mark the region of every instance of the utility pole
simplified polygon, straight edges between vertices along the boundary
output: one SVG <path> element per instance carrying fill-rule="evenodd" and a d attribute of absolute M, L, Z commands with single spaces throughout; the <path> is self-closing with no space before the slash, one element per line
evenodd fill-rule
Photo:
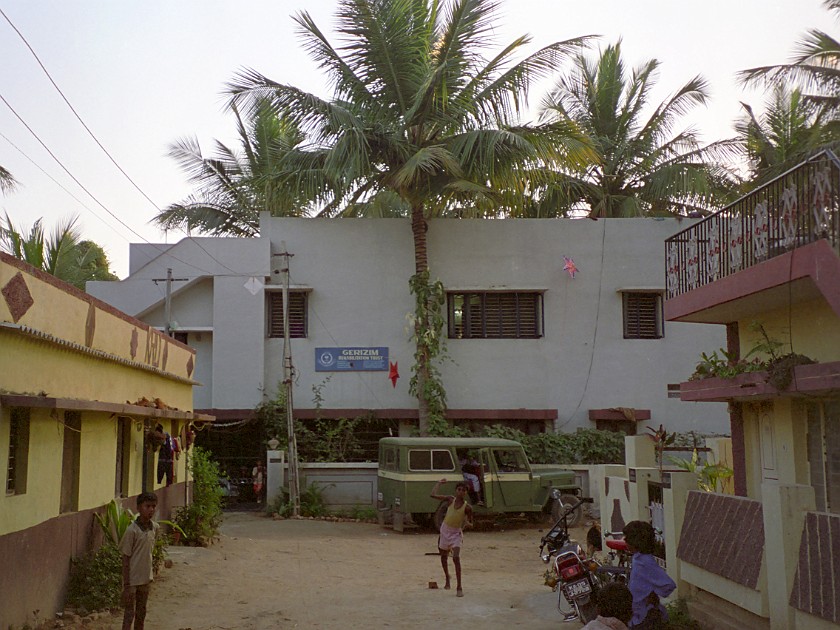
<path fill-rule="evenodd" d="M 172 268 L 167 268 L 167 273 L 166 278 L 153 278 L 152 280 L 156 286 L 158 282 L 165 282 L 165 312 L 164 316 L 165 320 L 164 327 L 164 333 L 166 336 L 170 336 L 171 330 L 171 314 L 172 282 L 175 281 L 185 282 L 189 280 L 189 278 L 172 278 Z"/>
<path fill-rule="evenodd" d="M 286 389 L 286 407 L 288 438 L 288 461 L 290 502 L 292 507 L 292 513 L 294 517 L 300 516 L 300 499 L 299 468 L 296 439 L 293 404 L 293 367 L 291 353 L 289 322 L 289 309 L 290 259 L 293 255 L 288 252 L 285 241 L 281 241 L 282 252 L 276 255 L 283 257 L 283 265 L 280 270 L 283 275 L 283 321 L 284 333 L 283 356 L 283 382 Z"/>
<path fill-rule="evenodd" d="M 172 274 L 172 268 L 167 268 L 165 299 L 165 323 L 164 332 L 166 336 L 170 336 L 171 308 L 171 296 Z"/>

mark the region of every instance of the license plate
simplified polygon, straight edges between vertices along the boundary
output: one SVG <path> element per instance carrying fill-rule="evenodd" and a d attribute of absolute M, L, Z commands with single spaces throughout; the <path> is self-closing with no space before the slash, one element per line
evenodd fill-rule
<path fill-rule="evenodd" d="M 591 593 L 591 587 L 587 579 L 568 584 L 565 588 L 566 592 L 570 598 L 576 598 L 582 595 Z"/>

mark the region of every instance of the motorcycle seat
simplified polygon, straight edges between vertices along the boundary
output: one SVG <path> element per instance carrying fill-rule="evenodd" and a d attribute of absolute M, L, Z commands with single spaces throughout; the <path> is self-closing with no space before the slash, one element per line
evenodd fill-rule
<path fill-rule="evenodd" d="M 619 551 L 627 551 L 627 544 L 625 540 L 617 540 L 608 539 L 606 542 L 607 547 L 614 550 Z"/>

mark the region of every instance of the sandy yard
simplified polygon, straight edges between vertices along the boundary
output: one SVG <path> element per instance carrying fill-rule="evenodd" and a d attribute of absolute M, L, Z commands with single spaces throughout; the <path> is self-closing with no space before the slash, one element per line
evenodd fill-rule
<path fill-rule="evenodd" d="M 436 535 L 429 531 L 399 534 L 374 524 L 309 520 L 274 520 L 255 513 L 226 513 L 219 542 L 209 548 L 169 547 L 172 568 L 162 570 L 152 589 L 146 626 L 150 630 L 251 630 L 287 628 L 439 628 L 451 623 L 491 630 L 525 626 L 533 630 L 582 627 L 578 622 L 563 624 L 556 608 L 557 594 L 542 584 L 545 567 L 537 554 L 541 529 L 532 525 L 484 531 L 467 530 L 462 554 L 465 598 L 456 598 L 454 590 L 429 589 L 431 579 L 443 586 L 443 573 L 436 552 Z M 80 627 L 98 630 L 118 630 L 122 618 L 111 615 Z M 572 536 L 579 540 L 585 539 L 585 528 L 575 529 Z"/>

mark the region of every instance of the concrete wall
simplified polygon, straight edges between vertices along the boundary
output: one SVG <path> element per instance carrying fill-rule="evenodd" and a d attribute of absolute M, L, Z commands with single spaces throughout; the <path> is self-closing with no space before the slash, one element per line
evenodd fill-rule
<path fill-rule="evenodd" d="M 536 290 L 544 292 L 545 336 L 540 339 L 448 339 L 449 360 L 440 366 L 451 409 L 546 409 L 556 411 L 560 431 L 593 426 L 587 411 L 620 406 L 652 410 L 651 426 L 665 425 L 669 430 L 728 433 L 728 418 L 724 404 L 685 403 L 667 396 L 667 384 L 687 379 L 701 354 L 726 345 L 723 327 L 666 322 L 664 340 L 627 340 L 623 338 L 621 289 L 645 287 L 654 290 L 664 288 L 664 239 L 685 226 L 685 221 L 644 219 L 614 220 L 431 220 L 428 235 L 431 277 L 442 280 L 447 290 Z M 91 293 L 158 323 L 162 306 L 160 285 L 150 291 L 151 279 L 164 277 L 166 267 L 173 267 L 175 277 L 196 277 L 211 267 L 218 274 L 213 285 L 213 357 L 199 347 L 198 362 L 213 362 L 213 379 L 198 396 L 215 408 L 252 409 L 266 396 L 273 396 L 282 375 L 282 339 L 267 339 L 265 324 L 265 289 L 253 296 L 243 286 L 251 275 L 267 280 L 266 290 L 279 289 L 282 243 L 293 256 L 290 263 L 291 287 L 310 290 L 308 307 L 309 337 L 291 340 L 296 375 L 294 398 L 297 408 L 313 407 L 313 387 L 321 387 L 322 408 L 381 408 L 416 409 L 416 402 L 407 390 L 414 356 L 406 318 L 414 309 L 407 282 L 414 270 L 413 247 L 409 221 L 401 219 L 318 219 L 264 218 L 259 239 L 201 239 L 202 246 L 231 269 L 222 269 L 188 241 L 180 242 L 167 253 L 133 268 L 133 274 L 120 283 L 89 283 Z M 315 348 L 327 346 L 386 346 L 402 377 L 394 388 L 384 372 L 315 373 Z M 205 310 L 183 303 L 199 299 L 186 290 L 173 295 L 173 316 L 184 331 L 206 326 Z M 573 258 L 580 271 L 574 279 L 563 271 L 564 255 Z M 201 272 L 178 261 L 175 257 L 201 268 Z M 137 255 L 148 256 L 148 248 L 140 248 Z"/>

